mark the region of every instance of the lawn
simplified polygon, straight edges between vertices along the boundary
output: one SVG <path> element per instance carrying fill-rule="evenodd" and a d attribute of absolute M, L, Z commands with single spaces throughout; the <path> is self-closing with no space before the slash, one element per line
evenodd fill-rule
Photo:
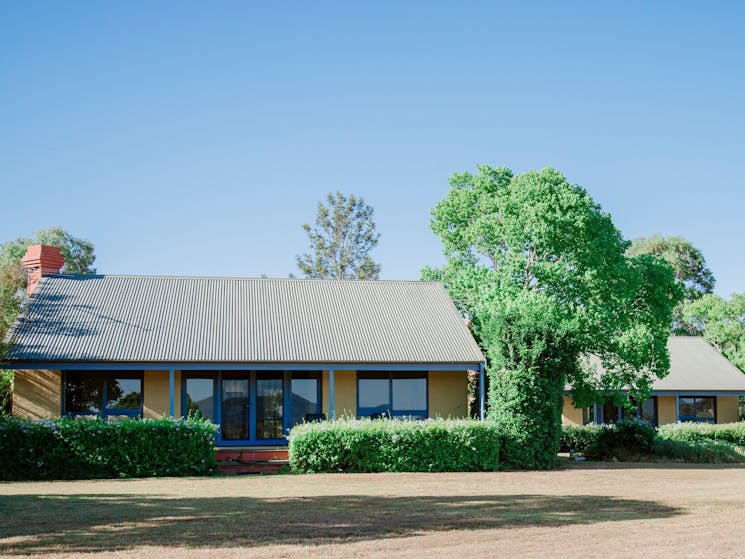
<path fill-rule="evenodd" d="M 550 557 L 741 557 L 745 552 L 745 467 L 655 464 L 584 464 L 549 472 L 454 474 L 386 474 L 282 476 L 17 483 L 0 484 L 0 554 L 42 557 L 136 557 L 160 559 L 190 557 L 459 557 L 491 556 Z"/>

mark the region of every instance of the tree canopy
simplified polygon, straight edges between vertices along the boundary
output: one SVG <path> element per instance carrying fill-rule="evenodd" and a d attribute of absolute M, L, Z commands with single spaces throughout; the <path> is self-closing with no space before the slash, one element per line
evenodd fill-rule
<path fill-rule="evenodd" d="M 646 238 L 638 238 L 633 240 L 627 251 L 628 256 L 634 257 L 644 254 L 658 255 L 672 266 L 676 278 L 683 286 L 685 300 L 690 301 L 695 300 L 706 294 L 713 293 L 716 281 L 704 258 L 702 251 L 693 245 L 690 241 L 678 236 L 664 237 L 660 235 L 656 235 Z"/>
<path fill-rule="evenodd" d="M 714 294 L 706 294 L 697 300 L 688 302 L 683 307 L 682 315 L 684 324 L 701 333 L 705 339 L 745 373 L 745 293 L 735 294 L 728 300 Z"/>
<path fill-rule="evenodd" d="M 627 391 L 639 401 L 649 394 L 653 380 L 668 373 L 669 359 L 666 347 L 672 310 L 682 295 L 669 265 L 652 255 L 626 256 L 629 244 L 583 187 L 569 184 L 561 173 L 550 168 L 514 175 L 510 169 L 480 166 L 477 173 L 456 173 L 450 180 L 451 189 L 432 211 L 431 229 L 442 238 L 447 264 L 440 269 L 425 268 L 422 278 L 442 280 L 460 310 L 471 317 L 474 332 L 487 353 L 490 375 L 490 415 L 503 423 L 536 452 L 519 466 L 543 467 L 553 463 L 560 430 L 562 393 L 566 382 L 573 387 L 575 400 L 581 405 L 593 400 L 598 389 L 619 399 Z M 605 372 L 596 376 L 584 357 L 597 354 Z"/>
<path fill-rule="evenodd" d="M 697 248 L 689 241 L 681 237 L 674 236 L 666 237 L 656 235 L 651 237 L 634 239 L 626 254 L 632 257 L 648 254 L 662 258 L 673 268 L 676 279 L 682 287 L 684 299 L 674 310 L 672 324 L 672 333 L 681 334 L 701 335 L 701 331 L 696 329 L 692 323 L 683 320 L 683 305 L 689 302 L 696 301 L 704 295 L 712 293 L 716 282 L 713 274 L 707 265 L 701 250 Z"/>
<path fill-rule="evenodd" d="M 314 227 L 306 223 L 302 226 L 309 238 L 311 251 L 296 258 L 298 268 L 307 278 L 324 279 L 346 279 L 375 280 L 379 278 L 381 266 L 373 261 L 369 254 L 380 241 L 373 218 L 374 209 L 365 203 L 364 198 L 353 195 L 346 196 L 340 192 L 327 194 L 326 203 L 319 202 Z"/>

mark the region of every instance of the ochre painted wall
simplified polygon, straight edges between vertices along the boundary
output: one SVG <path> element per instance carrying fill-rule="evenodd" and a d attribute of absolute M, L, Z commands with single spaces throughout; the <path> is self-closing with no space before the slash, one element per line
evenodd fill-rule
<path fill-rule="evenodd" d="M 739 422 L 739 398 L 736 396 L 718 396 L 716 404 L 717 416 L 717 423 L 724 423 Z"/>
<path fill-rule="evenodd" d="M 663 425 L 677 422 L 676 400 L 675 396 L 658 396 L 658 425 Z"/>
<path fill-rule="evenodd" d="M 468 379 L 466 371 L 429 371 L 428 376 L 428 409 L 430 418 L 441 417 L 464 418 L 468 416 L 468 404 L 467 397 Z"/>
<path fill-rule="evenodd" d="M 60 417 L 61 413 L 61 372 L 56 370 L 15 370 L 14 375 L 14 389 L 12 407 L 13 415 L 27 419 L 39 419 Z"/>
<path fill-rule="evenodd" d="M 356 417 L 356 371 L 342 370 L 335 370 L 334 375 L 335 406 L 335 418 Z M 329 418 L 329 372 L 326 370 L 322 372 L 322 401 L 323 413 Z"/>
<path fill-rule="evenodd" d="M 564 396 L 564 402 L 562 412 L 562 425 L 583 425 L 583 410 L 580 408 L 575 408 L 573 404 L 571 396 Z"/>
<path fill-rule="evenodd" d="M 143 404 L 144 418 L 158 418 L 169 414 L 169 372 L 165 370 L 144 371 L 143 380 L 143 392 L 144 400 Z M 181 400 L 181 378 L 180 371 L 175 371 L 174 379 L 175 383 L 175 407 L 174 412 L 176 416 L 180 416 Z"/>

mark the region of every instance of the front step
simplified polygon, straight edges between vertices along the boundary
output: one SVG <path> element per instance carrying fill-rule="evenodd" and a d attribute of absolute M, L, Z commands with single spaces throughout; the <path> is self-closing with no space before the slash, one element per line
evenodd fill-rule
<path fill-rule="evenodd" d="M 218 471 L 225 475 L 254 474 L 276 474 L 281 472 L 283 468 L 289 465 L 287 448 L 273 448 L 263 449 L 254 447 L 245 449 L 233 448 L 216 449 L 216 456 Z"/>

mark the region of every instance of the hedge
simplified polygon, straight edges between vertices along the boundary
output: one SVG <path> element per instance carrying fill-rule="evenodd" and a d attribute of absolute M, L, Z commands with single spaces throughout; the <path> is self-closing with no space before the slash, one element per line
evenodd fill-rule
<path fill-rule="evenodd" d="M 292 470 L 298 473 L 339 472 L 429 472 L 460 471 L 496 471 L 499 465 L 500 434 L 496 425 L 491 421 L 433 419 L 422 421 L 336 419 L 332 422 L 307 423 L 294 427 L 289 434 L 289 457 Z"/>
<path fill-rule="evenodd" d="M 701 423 L 689 423 L 680 423 L 661 426 L 658 431 L 658 436 L 664 439 L 680 441 L 691 443 L 696 443 L 704 441 L 712 441 L 728 443 L 745 447 L 745 422 L 723 424 Z"/>
<path fill-rule="evenodd" d="M 587 448 L 597 441 L 598 436 L 602 427 L 594 424 L 580 425 L 562 426 L 562 434 L 560 448 L 561 452 L 573 452 L 584 453 Z"/>
<path fill-rule="evenodd" d="M 4 457 L 0 477 L 3 481 L 20 480 L 82 479 L 164 476 L 210 475 L 216 471 L 214 448 L 217 426 L 204 419 L 128 419 L 113 421 L 98 419 L 74 419 L 64 418 L 56 420 L 30 421 L 9 418 L 0 420 L 0 456 Z"/>

